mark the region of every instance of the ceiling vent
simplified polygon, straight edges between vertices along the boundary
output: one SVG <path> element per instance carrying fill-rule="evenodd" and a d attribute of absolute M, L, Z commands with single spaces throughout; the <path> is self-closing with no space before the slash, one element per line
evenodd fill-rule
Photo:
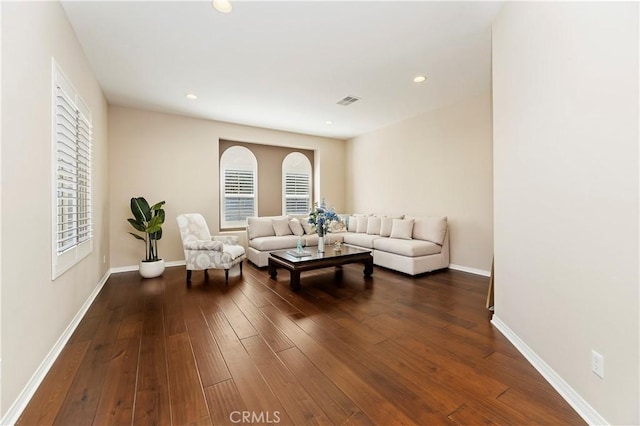
<path fill-rule="evenodd" d="M 352 96 L 347 96 L 337 102 L 337 104 L 341 105 L 348 106 L 359 100 L 360 98 Z"/>

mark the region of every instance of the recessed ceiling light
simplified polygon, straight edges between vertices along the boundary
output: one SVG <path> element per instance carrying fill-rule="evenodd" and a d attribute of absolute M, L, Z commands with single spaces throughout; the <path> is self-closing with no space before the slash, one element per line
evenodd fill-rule
<path fill-rule="evenodd" d="M 327 125 L 332 125 L 333 123 L 333 121 L 329 120 L 328 120 L 324 123 Z"/>
<path fill-rule="evenodd" d="M 427 77 L 422 75 L 417 75 L 419 76 L 414 77 L 413 81 L 416 83 L 421 83 L 425 81 L 426 81 Z"/>
<path fill-rule="evenodd" d="M 218 11 L 222 13 L 228 13 L 232 11 L 232 6 L 229 0 L 213 0 L 212 3 L 213 7 Z"/>
<path fill-rule="evenodd" d="M 196 95 L 192 93 L 188 93 L 187 95 L 186 93 L 186 98 L 192 100 L 193 100 L 197 99 L 197 95 Z"/>

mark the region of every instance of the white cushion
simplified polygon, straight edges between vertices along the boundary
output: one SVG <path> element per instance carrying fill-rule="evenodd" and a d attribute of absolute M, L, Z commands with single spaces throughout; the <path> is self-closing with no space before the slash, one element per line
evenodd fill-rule
<path fill-rule="evenodd" d="M 413 232 L 413 238 L 416 239 L 430 241 L 437 244 L 442 245 L 444 241 L 447 230 L 447 217 L 426 217 L 422 218 L 416 218 L 414 223 Z"/>
<path fill-rule="evenodd" d="M 366 233 L 369 234 L 374 235 L 378 235 L 380 234 L 381 224 L 382 219 L 379 217 L 369 217 L 368 220 Z"/>
<path fill-rule="evenodd" d="M 355 234 L 357 227 L 357 217 L 355 216 L 349 216 L 348 223 L 348 231 L 350 232 L 354 232 Z"/>
<path fill-rule="evenodd" d="M 412 239 L 412 233 L 414 221 L 413 219 L 393 219 L 393 223 L 390 238 L 408 239 Z"/>
<path fill-rule="evenodd" d="M 272 218 L 247 217 L 247 227 L 248 235 L 250 240 L 256 238 L 270 236 L 275 236 L 274 228 L 272 222 Z"/>
<path fill-rule="evenodd" d="M 245 254 L 245 250 L 243 246 L 239 245 L 230 245 L 224 244 L 223 249 L 222 251 L 231 255 L 231 258 L 234 260 L 239 257 L 244 255 Z"/>
<path fill-rule="evenodd" d="M 366 233 L 367 229 L 368 219 L 368 217 L 364 216 L 359 216 L 361 217 L 357 217 L 357 222 L 356 231 L 354 232 L 361 233 Z"/>
<path fill-rule="evenodd" d="M 302 236 L 304 233 L 304 229 L 299 219 L 295 218 L 293 218 L 289 220 L 289 226 L 293 234 L 294 235 L 298 236 Z"/>
<path fill-rule="evenodd" d="M 291 227 L 290 229 L 289 224 L 289 219 L 285 217 L 283 218 L 273 219 L 272 222 L 273 228 L 276 236 L 292 235 Z"/>
<path fill-rule="evenodd" d="M 295 248 L 300 237 L 292 235 L 282 236 L 278 237 L 274 236 L 266 237 L 259 237 L 251 240 L 249 243 L 250 246 L 258 250 L 265 251 L 279 250 L 284 249 Z"/>
<path fill-rule="evenodd" d="M 443 247 L 428 241 L 391 238 L 378 238 L 373 244 L 375 249 L 378 250 L 405 256 L 410 257 L 417 257 L 431 255 L 440 253 Z"/>
<path fill-rule="evenodd" d="M 301 224 L 304 230 L 304 233 L 307 234 L 315 234 L 316 232 L 316 230 L 314 226 L 306 221 L 301 221 Z"/>
<path fill-rule="evenodd" d="M 381 219 L 380 235 L 385 237 L 389 237 L 391 234 L 392 227 L 393 223 L 393 218 L 387 217 L 385 217 Z"/>
<path fill-rule="evenodd" d="M 371 235 L 363 233 L 346 233 L 342 234 L 344 243 L 366 248 L 373 248 L 373 242 L 376 240 L 382 238 L 378 235 Z"/>

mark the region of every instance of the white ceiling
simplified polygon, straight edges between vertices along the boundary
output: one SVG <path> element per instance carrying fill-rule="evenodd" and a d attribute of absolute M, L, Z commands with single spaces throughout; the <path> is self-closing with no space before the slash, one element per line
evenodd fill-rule
<path fill-rule="evenodd" d="M 232 14 L 215 12 L 210 2 L 63 1 L 63 6 L 109 103 L 113 104 L 302 133 L 347 139 L 490 90 L 491 78 L 491 24 L 502 2 L 290 1 L 235 1 Z M 335 103 L 346 96 L 355 96 L 362 99 L 350 106 L 340 106 Z M 419 85 L 411 80 L 419 74 L 427 75 L 429 80 Z M 185 93 L 195 93 L 199 98 L 193 102 L 185 98 Z"/>

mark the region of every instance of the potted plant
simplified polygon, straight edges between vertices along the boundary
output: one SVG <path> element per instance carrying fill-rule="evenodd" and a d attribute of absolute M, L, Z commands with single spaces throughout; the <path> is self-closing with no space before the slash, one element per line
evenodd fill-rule
<path fill-rule="evenodd" d="M 140 262 L 140 273 L 143 278 L 151 278 L 159 276 L 164 272 L 165 267 L 164 260 L 158 257 L 158 241 L 162 236 L 162 228 L 165 218 L 165 210 L 162 208 L 166 201 L 162 201 L 150 206 L 144 197 L 133 197 L 130 202 L 131 206 L 131 210 L 134 217 L 127 219 L 131 226 L 137 230 L 144 233 L 144 237 L 129 231 L 131 235 L 145 243 L 145 259 Z"/>

